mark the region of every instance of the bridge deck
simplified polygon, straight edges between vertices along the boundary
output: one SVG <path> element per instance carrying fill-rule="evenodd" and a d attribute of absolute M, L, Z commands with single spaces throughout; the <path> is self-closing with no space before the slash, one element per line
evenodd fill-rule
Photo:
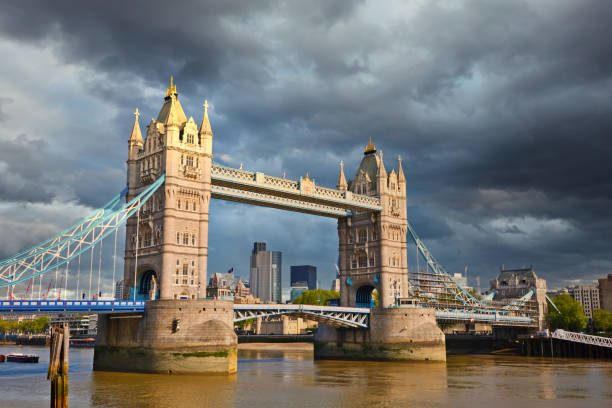
<path fill-rule="evenodd" d="M 366 328 L 369 324 L 368 318 L 371 312 L 370 308 L 330 306 L 286 304 L 234 304 L 235 322 L 264 317 L 287 315 L 295 315 L 340 327 Z M 65 313 L 110 313 L 145 312 L 145 301 L 91 300 L 1 300 L 0 305 L 0 314 L 42 314 Z M 473 312 L 462 310 L 436 310 L 436 320 L 441 321 L 466 321 L 505 326 L 535 326 L 534 320 L 526 316 L 514 316 Z"/>
<path fill-rule="evenodd" d="M 266 206 L 332 217 L 344 217 L 352 215 L 352 211 L 373 212 L 379 212 L 383 209 L 379 198 L 318 186 L 312 179 L 301 179 L 297 181 L 267 175 L 263 173 L 232 168 L 213 163 L 211 171 L 212 197 L 217 198 Z"/>
<path fill-rule="evenodd" d="M 64 313 L 114 313 L 137 312 L 144 312 L 145 302 L 141 301 L 96 300 L 4 300 L 0 302 L 0 313 L 5 314 L 41 314 Z"/>

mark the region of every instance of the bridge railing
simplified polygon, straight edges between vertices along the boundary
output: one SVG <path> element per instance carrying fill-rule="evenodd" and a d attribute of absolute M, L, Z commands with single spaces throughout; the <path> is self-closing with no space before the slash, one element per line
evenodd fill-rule
<path fill-rule="evenodd" d="M 49 313 L 66 311 L 67 312 L 108 311 L 143 311 L 145 306 L 145 301 L 113 300 L 2 300 L 0 303 L 0 313 L 34 313 Z"/>
<path fill-rule="evenodd" d="M 612 348 L 612 338 L 599 336 L 589 335 L 580 333 L 565 331 L 561 329 L 556 329 L 550 336 L 557 339 L 576 342 L 603 347 Z"/>
<path fill-rule="evenodd" d="M 237 169 L 213 163 L 211 170 L 212 181 L 217 180 L 224 183 L 243 185 L 250 189 L 262 189 L 292 195 L 298 197 L 308 197 L 312 200 L 322 201 L 326 203 L 338 205 L 344 208 L 349 207 L 357 209 L 361 211 L 382 211 L 380 200 L 376 197 L 366 196 L 315 185 L 312 191 L 305 193 L 301 190 L 300 183 L 296 181 L 267 175 L 263 173 L 253 172 L 241 169 Z"/>

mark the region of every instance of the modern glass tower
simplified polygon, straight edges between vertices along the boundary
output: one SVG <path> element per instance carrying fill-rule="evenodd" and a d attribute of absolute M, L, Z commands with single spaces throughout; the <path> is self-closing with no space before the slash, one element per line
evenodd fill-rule
<path fill-rule="evenodd" d="M 317 289 L 317 267 L 310 265 L 300 265 L 296 266 L 290 266 L 291 287 L 295 286 L 299 283 L 302 282 L 307 284 L 309 290 L 313 290 Z"/>
<path fill-rule="evenodd" d="M 282 299 L 282 253 L 279 251 L 266 251 L 266 243 L 260 242 L 255 242 L 251 256 L 250 281 L 251 294 L 259 299 L 263 302 L 271 302 L 280 303 Z"/>

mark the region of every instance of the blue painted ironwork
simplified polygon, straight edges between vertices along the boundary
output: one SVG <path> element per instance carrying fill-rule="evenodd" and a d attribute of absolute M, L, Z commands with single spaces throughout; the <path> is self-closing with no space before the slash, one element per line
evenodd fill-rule
<path fill-rule="evenodd" d="M 144 301 L 94 300 L 2 300 L 0 303 L 0 313 L 22 314 L 26 313 L 31 314 L 68 313 L 115 313 L 138 312 L 144 312 L 145 305 Z"/>
<path fill-rule="evenodd" d="M 556 305 L 548 295 L 545 295 L 545 296 L 547 300 L 553 307 L 557 312 L 561 314 L 560 310 L 558 309 Z"/>
<path fill-rule="evenodd" d="M 110 211 L 115 211 L 122 198 L 124 198 L 129 188 L 125 187 L 121 192 L 114 197 L 102 207 L 94 211 L 78 223 L 64 230 L 53 237 L 34 246 L 18 253 L 7 259 L 0 261 L 0 267 L 18 262 L 30 256 L 32 256 L 49 249 L 58 242 L 77 233 L 92 222 L 101 218 L 106 213 Z"/>
<path fill-rule="evenodd" d="M 94 212 L 95 216 L 86 218 L 57 236 L 36 247 L 5 260 L 0 265 L 0 287 L 11 286 L 55 270 L 91 248 L 122 225 L 126 220 L 138 210 L 165 181 L 165 175 L 161 175 L 155 182 L 150 185 L 140 194 L 135 198 L 115 209 L 118 202 L 116 196 L 108 207 Z"/>
<path fill-rule="evenodd" d="M 266 317 L 284 315 L 293 315 L 305 317 L 309 319 L 319 321 L 337 327 L 360 328 L 367 328 L 369 323 L 370 308 L 364 308 L 344 307 L 312 305 L 292 304 L 234 304 L 234 322 Z"/>

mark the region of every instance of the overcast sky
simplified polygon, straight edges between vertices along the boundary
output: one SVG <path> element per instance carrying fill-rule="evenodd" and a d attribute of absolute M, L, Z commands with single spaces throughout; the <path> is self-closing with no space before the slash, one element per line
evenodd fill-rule
<path fill-rule="evenodd" d="M 55 234 L 124 188 L 127 142 L 136 106 L 141 112 L 141 126 L 157 115 L 172 74 L 185 112 L 199 123 L 204 97 L 211 103 L 209 114 L 214 134 L 214 161 L 296 179 L 308 172 L 320 185 L 335 186 L 340 160 L 344 160 L 348 178 L 354 174 L 369 136 L 384 153 L 386 169 L 395 168 L 400 153 L 407 181 L 408 218 L 437 259 L 451 272 L 462 272 L 467 264 L 470 285 L 480 276 L 483 290 L 500 269 L 532 265 L 550 288 L 591 281 L 612 272 L 612 40 L 612 2 L 579 0 L 490 1 L 307 1 L 128 2 L 3 1 L 0 28 L 0 259 Z M 334 275 L 338 244 L 335 220 L 214 200 L 211 209 L 208 274 L 234 268 L 247 278 L 252 241 L 266 241 L 269 248 L 283 252 L 283 286 L 288 286 L 289 265 L 312 264 L 318 267 L 321 287 L 328 288 Z M 105 260 L 103 276 L 110 282 L 113 262 Z M 410 256 L 411 269 L 417 256 Z"/>

